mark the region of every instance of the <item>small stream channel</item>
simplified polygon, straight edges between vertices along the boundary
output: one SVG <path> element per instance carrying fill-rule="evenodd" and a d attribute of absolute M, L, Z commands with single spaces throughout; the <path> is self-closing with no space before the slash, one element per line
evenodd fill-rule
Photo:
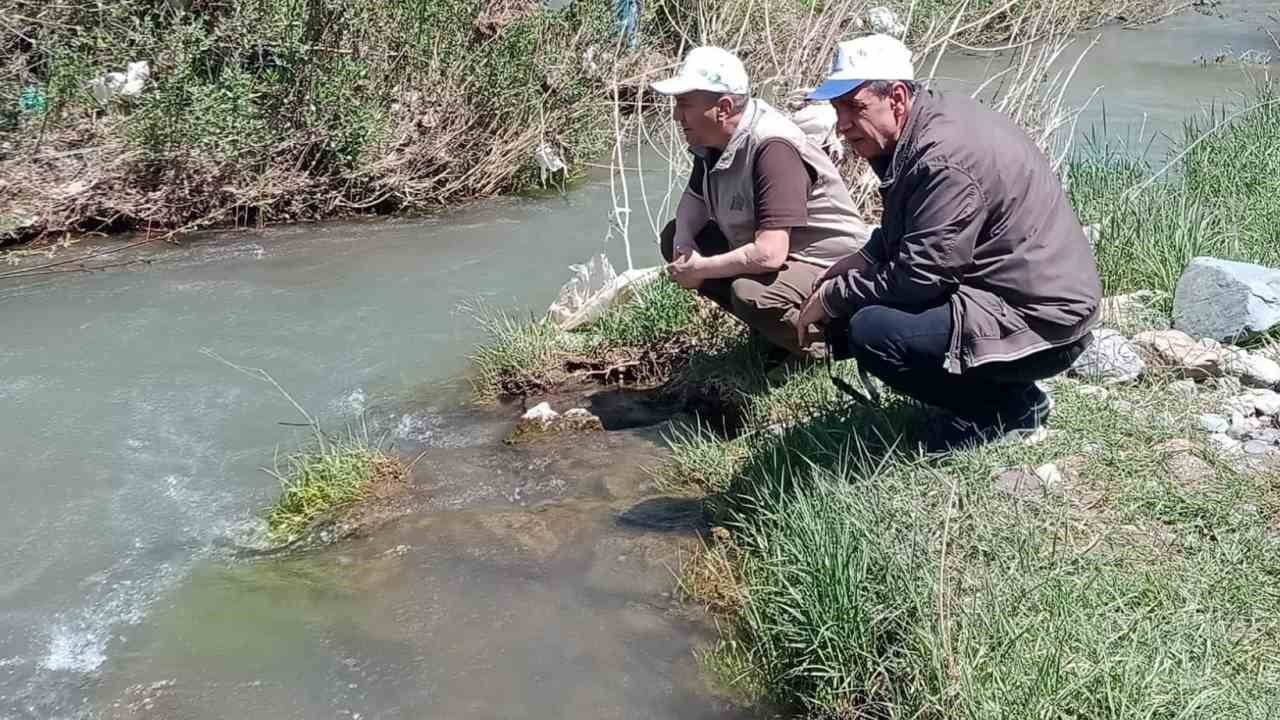
<path fill-rule="evenodd" d="M 741 712 L 717 697 L 700 674 L 692 650 L 712 638 L 706 621 L 671 596 L 677 555 L 697 542 L 697 509 L 659 497 L 642 468 L 662 458 L 661 426 L 617 420 L 612 431 L 569 442 L 507 447 L 501 441 L 520 408 L 467 406 L 466 355 L 481 335 L 459 304 L 478 297 L 499 306 L 541 309 L 567 277 L 566 266 L 601 250 L 610 198 L 607 178 L 598 178 L 560 198 L 496 201 L 423 220 L 402 219 L 287 227 L 193 238 L 181 246 L 134 250 L 148 261 L 102 272 L 1 281 L 0 446 L 6 495 L 0 514 L 0 720 L 39 718 L 669 718 L 732 717 Z M 424 453 L 401 516 L 370 535 L 299 555 L 254 558 L 239 551 L 261 529 L 255 515 L 276 497 L 276 482 L 259 469 L 302 438 L 289 405 L 270 388 L 201 355 L 205 346 L 239 364 L 265 369 L 331 427 L 363 415 L 407 457 Z M 1080 126 L 1086 131 L 1106 103 L 1110 133 L 1178 132 L 1184 115 L 1249 86 L 1239 65 L 1192 62 L 1227 47 L 1280 54 L 1266 34 L 1266 2 L 1218 6 L 1225 18 L 1190 12 L 1139 30 L 1106 29 L 1073 85 L 1077 99 L 1106 86 Z M 984 58 L 961 56 L 941 67 L 942 82 L 967 87 L 985 68 Z M 631 226 L 639 265 L 657 261 L 647 221 L 638 210 Z"/>

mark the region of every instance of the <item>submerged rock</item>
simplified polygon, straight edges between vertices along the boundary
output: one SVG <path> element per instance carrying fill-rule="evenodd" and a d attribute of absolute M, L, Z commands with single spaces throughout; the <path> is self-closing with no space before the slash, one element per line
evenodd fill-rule
<path fill-rule="evenodd" d="M 511 444 L 527 441 L 542 436 L 574 432 L 597 432 L 605 430 L 599 417 L 582 408 L 571 409 L 562 414 L 552 409 L 549 403 L 543 402 L 526 411 L 522 416 L 505 442 Z"/>
<path fill-rule="evenodd" d="M 1269 329 L 1280 323 L 1280 270 L 1259 265 L 1198 256 L 1192 260 L 1178 281 L 1174 292 L 1173 327 L 1197 337 L 1209 337 L 1228 343 Z"/>

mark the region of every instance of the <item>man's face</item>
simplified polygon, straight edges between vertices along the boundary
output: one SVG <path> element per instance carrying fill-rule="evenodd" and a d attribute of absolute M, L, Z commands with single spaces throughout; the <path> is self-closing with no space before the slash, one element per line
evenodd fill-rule
<path fill-rule="evenodd" d="M 871 160 L 891 155 L 899 138 L 904 119 L 909 108 L 910 97 L 904 85 L 898 82 L 887 96 L 881 97 L 873 91 L 869 84 L 865 82 L 862 86 L 831 101 L 837 113 L 837 130 L 852 151 L 864 159 Z"/>
<path fill-rule="evenodd" d="M 686 142 L 691 146 L 719 147 L 725 144 L 730 134 L 725 131 L 725 108 L 731 104 L 727 97 L 703 91 L 694 91 L 675 96 L 673 118 L 682 128 Z"/>

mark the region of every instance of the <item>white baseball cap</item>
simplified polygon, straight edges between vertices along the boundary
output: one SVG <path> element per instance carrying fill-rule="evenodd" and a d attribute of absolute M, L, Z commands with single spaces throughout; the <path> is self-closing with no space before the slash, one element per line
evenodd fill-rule
<path fill-rule="evenodd" d="M 808 95 L 809 100 L 830 100 L 854 90 L 865 82 L 873 80 L 891 80 L 910 81 L 915 79 L 910 50 L 899 40 L 887 34 L 873 34 L 842 42 L 838 44 L 830 73 L 825 81 Z"/>
<path fill-rule="evenodd" d="M 749 79 L 743 64 L 733 53 L 718 47 L 702 46 L 693 49 L 687 54 L 674 77 L 653 83 L 651 87 L 656 92 L 663 95 L 678 95 L 694 91 L 705 91 L 724 94 L 745 95 L 749 93 Z"/>

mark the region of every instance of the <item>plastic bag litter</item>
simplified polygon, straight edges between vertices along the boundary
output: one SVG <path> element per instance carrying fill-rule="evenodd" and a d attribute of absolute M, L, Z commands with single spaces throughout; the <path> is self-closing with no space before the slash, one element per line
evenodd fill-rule
<path fill-rule="evenodd" d="M 128 62 L 125 72 L 109 72 L 104 75 L 89 82 L 87 87 L 92 95 L 99 104 L 105 106 L 113 97 L 118 96 L 131 98 L 139 95 L 150 76 L 150 67 L 147 61 Z"/>
<path fill-rule="evenodd" d="M 662 266 L 630 270 L 618 275 L 604 254 L 598 254 L 587 263 L 571 265 L 572 278 L 562 286 L 555 301 L 548 307 L 547 317 L 561 329 L 572 330 L 596 319 L 612 306 L 625 302 L 633 296 L 636 289 L 659 275 L 663 270 Z"/>
<path fill-rule="evenodd" d="M 548 175 L 566 170 L 566 166 L 558 152 L 550 144 L 544 143 L 535 151 L 535 158 L 539 165 L 542 178 L 544 181 Z"/>
<path fill-rule="evenodd" d="M 873 33 L 887 34 L 900 39 L 905 35 L 906 25 L 900 22 L 898 16 L 892 9 L 882 6 L 869 9 L 866 15 L 866 23 Z M 861 26 L 861 20 L 858 25 Z"/>

